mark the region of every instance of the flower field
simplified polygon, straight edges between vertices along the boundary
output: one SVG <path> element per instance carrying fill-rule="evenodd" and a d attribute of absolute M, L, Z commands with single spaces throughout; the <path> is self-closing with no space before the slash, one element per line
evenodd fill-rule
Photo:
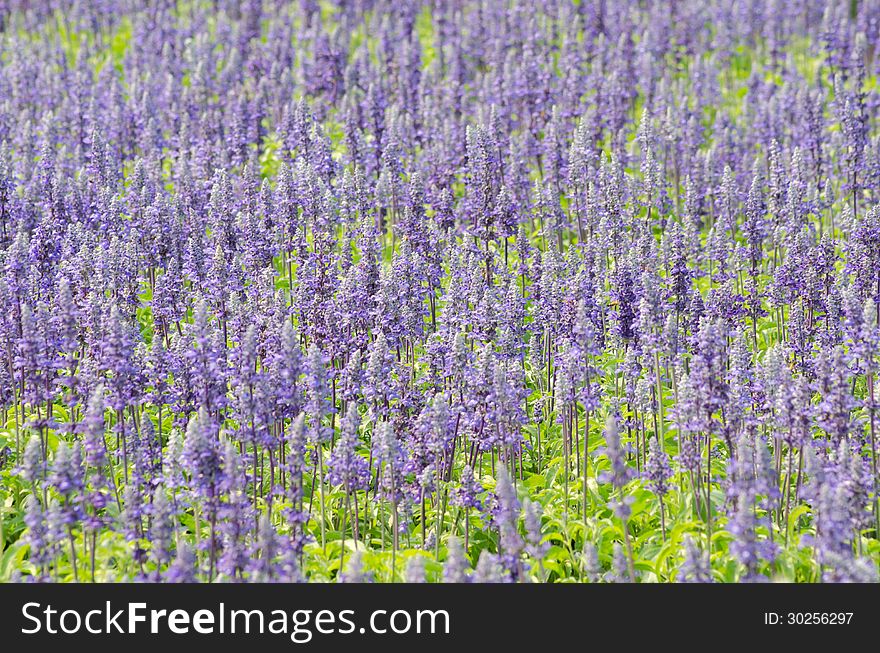
<path fill-rule="evenodd" d="M 673 0 L 424 1 L 136 0 L 12 2 L 0 14 L 0 582 L 877 582 L 880 557 L 880 93 L 880 2 Z"/>

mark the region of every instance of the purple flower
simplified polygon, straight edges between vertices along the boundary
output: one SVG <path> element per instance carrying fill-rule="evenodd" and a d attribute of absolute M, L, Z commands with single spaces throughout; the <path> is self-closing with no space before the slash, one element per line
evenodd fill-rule
<path fill-rule="evenodd" d="M 684 542 L 684 558 L 679 566 L 676 578 L 676 582 L 683 583 L 714 583 L 708 556 L 699 549 L 691 536 L 686 536 Z"/>
<path fill-rule="evenodd" d="M 470 564 L 467 559 L 463 550 L 461 544 L 457 538 L 451 538 L 447 545 L 447 556 L 444 562 L 443 573 L 443 582 L 448 583 L 464 583 L 470 581 Z"/>
<path fill-rule="evenodd" d="M 518 580 L 521 574 L 521 566 L 520 557 L 525 545 L 518 529 L 518 523 L 520 504 L 514 487 L 506 469 L 502 468 L 498 471 L 495 490 L 496 504 L 493 514 L 493 520 L 499 531 L 499 540 L 500 562 L 506 571 L 514 581 Z"/>
<path fill-rule="evenodd" d="M 611 483 L 616 490 L 621 490 L 634 475 L 634 470 L 626 464 L 626 454 L 621 441 L 618 426 L 618 419 L 612 414 L 607 417 L 604 432 L 606 445 L 604 451 L 611 468 L 601 476 L 600 480 Z"/>
<path fill-rule="evenodd" d="M 358 453 L 357 449 L 359 444 L 358 430 L 360 422 L 360 418 L 356 404 L 350 404 L 347 412 L 342 421 L 341 434 L 327 464 L 331 483 L 344 486 L 348 493 L 366 489 L 370 478 L 369 467 L 366 459 Z"/>
<path fill-rule="evenodd" d="M 661 498 L 670 490 L 669 480 L 672 476 L 673 472 L 669 462 L 669 457 L 663 449 L 662 445 L 657 438 L 650 440 L 648 457 L 645 468 L 645 475 L 649 488 Z"/>
<path fill-rule="evenodd" d="M 540 563 L 549 550 L 550 546 L 549 543 L 543 541 L 542 529 L 541 524 L 542 512 L 539 504 L 526 499 L 523 509 L 523 517 L 526 534 L 526 546 L 528 553 Z"/>

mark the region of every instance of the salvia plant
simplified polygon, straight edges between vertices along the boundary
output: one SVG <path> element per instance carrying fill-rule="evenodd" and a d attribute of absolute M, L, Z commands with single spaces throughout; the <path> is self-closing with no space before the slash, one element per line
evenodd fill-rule
<path fill-rule="evenodd" d="M 0 579 L 28 582 L 877 582 L 880 557 L 880 93 L 880 2 L 691 0 L 467 1 L 63 0 L 0 4 Z"/>

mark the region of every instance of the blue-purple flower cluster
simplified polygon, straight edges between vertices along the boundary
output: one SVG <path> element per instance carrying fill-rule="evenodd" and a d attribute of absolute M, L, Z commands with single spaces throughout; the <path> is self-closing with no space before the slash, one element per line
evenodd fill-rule
<path fill-rule="evenodd" d="M 0 23 L 0 580 L 196 582 L 226 581 L 599 582 L 877 581 L 880 550 L 877 453 L 880 428 L 880 3 L 866 2 L 511 0 L 341 1 L 228 0 L 59 2 L 2 2 Z"/>

